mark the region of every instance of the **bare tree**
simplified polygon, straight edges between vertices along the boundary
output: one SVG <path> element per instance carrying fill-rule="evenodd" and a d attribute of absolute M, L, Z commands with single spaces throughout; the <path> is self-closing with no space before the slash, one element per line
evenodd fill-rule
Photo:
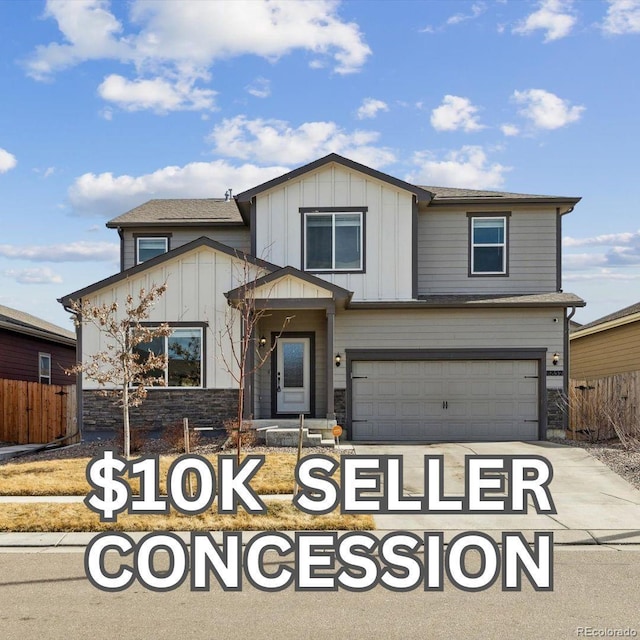
<path fill-rule="evenodd" d="M 103 387 L 108 385 L 115 388 L 103 389 L 103 393 L 116 396 L 123 411 L 124 456 L 129 459 L 131 451 L 131 440 L 129 408 L 141 405 L 147 394 L 146 386 L 165 385 L 164 371 L 166 364 L 166 354 L 154 354 L 149 345 L 153 340 L 171 335 L 172 329 L 165 323 L 153 327 L 143 324 L 149 317 L 149 312 L 156 302 L 166 291 L 166 285 L 154 285 L 147 291 L 141 288 L 136 299 L 130 294 L 125 298 L 124 313 L 120 315 L 118 303 L 93 305 L 90 300 L 72 301 L 70 305 L 76 326 L 87 324 L 92 325 L 107 338 L 105 349 L 89 356 L 89 361 L 79 363 L 65 372 L 70 373 L 83 373 Z"/>
<path fill-rule="evenodd" d="M 244 398 L 247 379 L 252 376 L 265 364 L 276 347 L 276 342 L 259 349 L 256 331 L 260 320 L 270 315 L 270 310 L 266 307 L 258 304 L 256 293 L 258 286 L 257 281 L 261 276 L 255 266 L 244 255 L 240 266 L 238 276 L 242 298 L 234 307 L 227 310 L 224 325 L 216 338 L 221 362 L 226 370 L 238 385 L 237 440 L 237 459 L 239 464 L 241 455 L 242 437 L 245 432 L 244 409 Z M 287 316 L 280 329 L 279 337 L 294 316 Z M 265 296 L 261 296 L 261 300 L 269 300 L 273 286 L 267 291 Z M 229 352 L 224 351 L 224 343 L 229 344 Z M 249 356 L 252 352 L 255 356 L 250 364 Z M 240 325 L 240 334 L 238 338 L 238 320 Z"/>

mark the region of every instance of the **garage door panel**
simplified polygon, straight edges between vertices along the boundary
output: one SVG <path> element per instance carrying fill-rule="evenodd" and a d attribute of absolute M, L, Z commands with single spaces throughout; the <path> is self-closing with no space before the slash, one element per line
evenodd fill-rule
<path fill-rule="evenodd" d="M 538 436 L 538 395 L 537 362 L 498 360 L 462 361 L 358 361 L 353 363 L 352 402 L 353 436 L 355 440 L 425 441 L 458 440 L 536 440 Z"/>

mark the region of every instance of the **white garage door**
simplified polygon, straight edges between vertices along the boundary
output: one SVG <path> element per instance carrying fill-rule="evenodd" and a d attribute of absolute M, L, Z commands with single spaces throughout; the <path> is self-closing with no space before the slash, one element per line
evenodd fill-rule
<path fill-rule="evenodd" d="M 474 441 L 479 440 L 538 440 L 538 362 L 528 360 L 488 360 L 460 361 L 354 361 L 352 371 L 352 428 L 354 440 Z"/>

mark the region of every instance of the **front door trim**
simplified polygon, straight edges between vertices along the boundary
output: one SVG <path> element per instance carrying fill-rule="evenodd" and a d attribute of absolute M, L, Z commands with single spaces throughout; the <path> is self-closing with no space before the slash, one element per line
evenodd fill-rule
<path fill-rule="evenodd" d="M 316 391 L 315 378 L 316 380 L 315 361 L 315 332 L 295 332 L 271 332 L 271 345 L 276 347 L 272 350 L 271 359 L 271 418 L 286 417 L 297 417 L 299 413 L 279 413 L 277 410 L 277 365 L 278 355 L 277 338 L 308 338 L 310 342 L 309 349 L 310 363 L 309 361 L 310 407 L 309 413 L 304 414 L 308 417 L 315 417 Z"/>

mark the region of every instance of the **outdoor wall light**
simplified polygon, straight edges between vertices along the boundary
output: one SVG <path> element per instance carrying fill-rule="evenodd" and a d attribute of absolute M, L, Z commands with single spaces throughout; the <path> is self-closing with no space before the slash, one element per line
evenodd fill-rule
<path fill-rule="evenodd" d="M 341 356 L 339 352 L 335 357 L 335 363 L 336 367 L 340 367 L 341 363 Z"/>
<path fill-rule="evenodd" d="M 556 352 L 553 354 L 552 361 L 553 365 L 557 365 L 559 361 L 560 356 L 558 352 Z"/>
<path fill-rule="evenodd" d="M 259 342 L 259 347 L 262 348 L 266 346 L 267 342 L 267 340 L 265 336 L 264 335 L 260 337 Z"/>

